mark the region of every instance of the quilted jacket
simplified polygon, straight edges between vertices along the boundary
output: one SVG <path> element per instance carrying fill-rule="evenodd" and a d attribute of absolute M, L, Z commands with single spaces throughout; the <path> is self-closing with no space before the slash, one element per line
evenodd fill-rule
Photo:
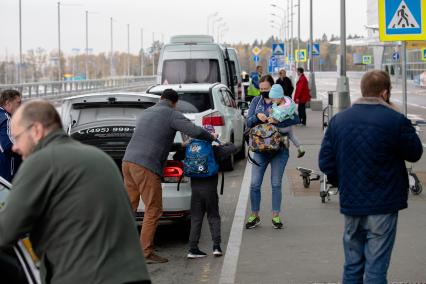
<path fill-rule="evenodd" d="M 11 139 L 10 126 L 10 121 L 11 117 L 9 113 L 0 106 L 0 175 L 7 180 L 11 181 L 17 170 L 21 162 L 21 157 L 17 154 L 12 151 L 13 144 Z"/>
<path fill-rule="evenodd" d="M 326 174 L 330 181 L 338 185 L 340 194 L 340 212 L 346 215 L 359 216 L 394 213 L 407 207 L 408 179 L 405 161 L 416 162 L 421 158 L 423 150 L 422 144 L 414 128 L 406 117 L 393 109 L 389 105 L 377 98 L 361 98 L 350 108 L 334 116 L 330 122 L 323 139 L 319 156 L 319 168 Z"/>

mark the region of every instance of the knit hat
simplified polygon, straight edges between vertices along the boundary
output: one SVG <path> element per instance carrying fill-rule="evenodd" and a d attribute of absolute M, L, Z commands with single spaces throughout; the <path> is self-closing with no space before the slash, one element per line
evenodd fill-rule
<path fill-rule="evenodd" d="M 284 95 L 283 88 L 278 84 L 274 84 L 270 90 L 269 93 L 269 98 L 272 99 L 279 99 L 284 97 Z"/>
<path fill-rule="evenodd" d="M 161 99 L 166 99 L 174 103 L 176 103 L 178 100 L 178 94 L 175 90 L 171 89 L 165 89 L 162 94 L 161 97 Z"/>

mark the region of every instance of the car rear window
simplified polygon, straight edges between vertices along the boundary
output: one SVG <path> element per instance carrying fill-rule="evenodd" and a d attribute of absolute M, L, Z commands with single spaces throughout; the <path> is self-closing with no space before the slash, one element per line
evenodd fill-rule
<path fill-rule="evenodd" d="M 178 91 L 179 100 L 176 107 L 177 110 L 183 113 L 197 113 L 206 111 L 213 108 L 213 104 L 211 96 L 209 92 L 186 92 Z M 161 95 L 161 92 L 154 92 L 152 93 Z"/>
<path fill-rule="evenodd" d="M 175 60 L 165 60 L 163 64 L 162 77 L 162 83 L 164 84 L 199 83 L 211 83 L 220 82 L 219 62 L 215 59 L 177 59 Z"/>

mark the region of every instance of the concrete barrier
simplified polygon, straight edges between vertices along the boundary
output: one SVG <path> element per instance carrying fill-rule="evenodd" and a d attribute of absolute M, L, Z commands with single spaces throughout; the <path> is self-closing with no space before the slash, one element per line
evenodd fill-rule
<path fill-rule="evenodd" d="M 322 111 L 323 109 L 323 101 L 319 99 L 311 99 L 310 104 L 310 109 L 313 111 Z"/>

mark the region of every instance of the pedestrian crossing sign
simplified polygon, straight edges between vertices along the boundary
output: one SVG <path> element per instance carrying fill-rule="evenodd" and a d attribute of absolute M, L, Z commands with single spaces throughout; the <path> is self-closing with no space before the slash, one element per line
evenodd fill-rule
<path fill-rule="evenodd" d="M 421 57 L 423 61 L 426 61 L 426 48 L 422 48 L 422 50 L 420 51 L 422 51 L 421 55 L 423 55 Z"/>
<path fill-rule="evenodd" d="M 275 55 L 284 55 L 285 53 L 285 48 L 284 43 L 278 43 L 280 44 L 273 43 L 272 46 L 272 54 Z"/>
<path fill-rule="evenodd" d="M 379 0 L 379 21 L 380 41 L 401 41 L 422 40 L 426 40 L 426 1 L 422 0 Z"/>
<path fill-rule="evenodd" d="M 301 50 L 296 49 L 295 52 L 295 56 L 296 62 L 306 62 L 307 60 L 307 54 L 306 49 L 299 49 Z"/>
<path fill-rule="evenodd" d="M 368 65 L 372 64 L 372 56 L 370 55 L 363 55 L 362 58 L 362 62 L 364 65 Z"/>

